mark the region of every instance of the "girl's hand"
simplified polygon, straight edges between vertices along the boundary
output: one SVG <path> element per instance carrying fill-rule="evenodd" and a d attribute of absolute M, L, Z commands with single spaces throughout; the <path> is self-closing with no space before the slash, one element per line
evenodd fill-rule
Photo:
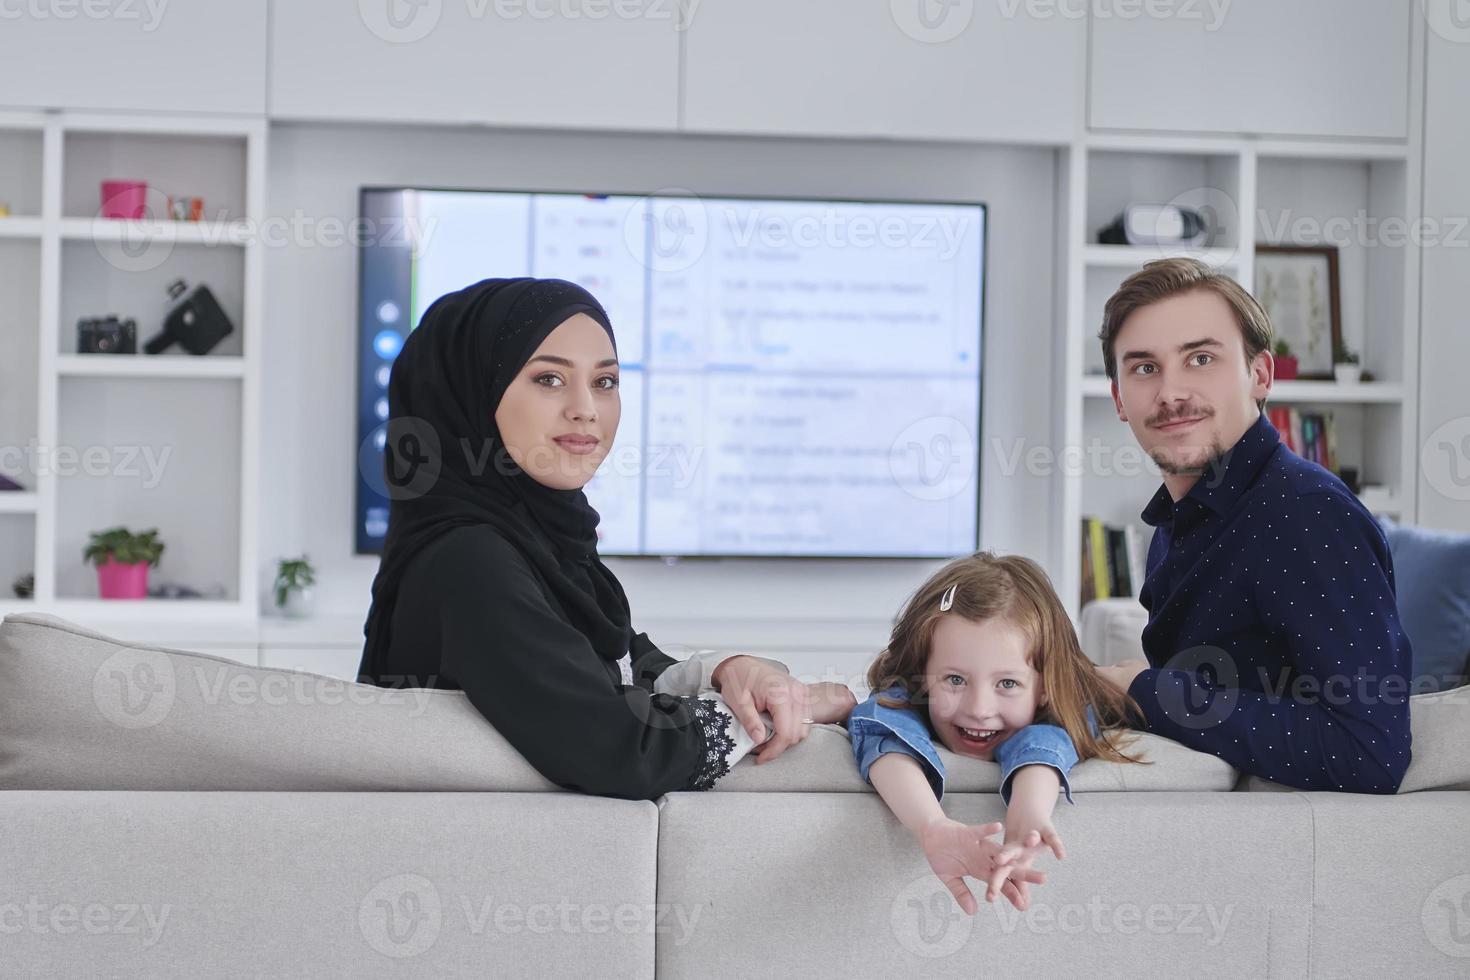
<path fill-rule="evenodd" d="M 845 722 L 856 704 L 856 697 L 847 685 L 833 682 L 808 684 L 808 715 L 815 724 L 840 724 Z"/>
<path fill-rule="evenodd" d="M 1012 808 L 1007 814 L 1005 843 L 996 856 L 998 868 L 989 878 L 986 899 L 992 902 L 996 891 L 1003 891 L 1006 885 L 1013 884 L 1024 904 L 1016 906 L 1021 910 L 1029 901 L 1029 889 L 1025 882 L 1014 883 L 1007 880 L 1007 874 L 1014 878 L 1013 868 L 1029 869 L 1040 854 L 1049 849 L 1057 859 L 1065 859 L 1065 848 L 1049 817 Z"/>
<path fill-rule="evenodd" d="M 1019 889 L 1029 883 L 1039 884 L 1045 882 L 1045 872 L 1014 866 L 997 865 L 997 861 L 1003 845 L 991 838 L 1005 827 L 999 821 L 976 827 L 943 816 L 924 825 L 919 836 L 919 841 L 931 868 L 967 915 L 974 915 L 978 910 L 978 903 L 964 879 L 968 876 L 981 880 L 991 880 L 994 889 L 1000 890 L 1019 909 L 1024 898 Z M 995 879 L 1002 879 L 1011 878 L 1004 884 L 995 884 Z"/>

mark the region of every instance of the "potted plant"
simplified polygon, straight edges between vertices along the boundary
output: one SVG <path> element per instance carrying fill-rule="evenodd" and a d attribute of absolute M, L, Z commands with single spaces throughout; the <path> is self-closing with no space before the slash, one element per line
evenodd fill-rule
<path fill-rule="evenodd" d="M 1358 353 L 1339 341 L 1334 350 L 1334 376 L 1338 382 L 1346 384 L 1356 383 L 1361 380 L 1362 372 Z"/>
<path fill-rule="evenodd" d="M 103 599 L 139 599 L 147 597 L 147 576 L 149 567 L 157 565 L 165 546 L 156 540 L 157 528 L 134 534 L 125 527 L 116 527 L 100 532 L 92 532 L 89 543 L 84 551 L 84 559 L 96 565 L 98 574 L 99 594 Z"/>
<path fill-rule="evenodd" d="M 1298 359 L 1292 354 L 1290 346 L 1285 339 L 1277 339 L 1273 349 L 1275 364 L 1275 380 L 1291 380 L 1298 377 Z"/>
<path fill-rule="evenodd" d="M 303 618 L 310 615 L 314 602 L 314 594 L 311 587 L 315 581 L 315 571 L 304 553 L 300 558 L 279 560 L 277 573 L 273 584 L 274 602 L 276 608 L 284 617 Z"/>

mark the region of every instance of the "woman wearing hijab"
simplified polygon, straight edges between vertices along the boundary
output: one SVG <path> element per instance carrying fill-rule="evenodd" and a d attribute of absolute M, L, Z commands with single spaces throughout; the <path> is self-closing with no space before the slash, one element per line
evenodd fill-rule
<path fill-rule="evenodd" d="M 389 527 L 367 617 L 360 680 L 385 686 L 462 688 L 476 708 L 539 772 L 558 785 L 598 795 L 650 800 L 674 789 L 706 789 L 758 743 L 758 762 L 768 761 L 806 736 L 810 723 L 838 719 L 851 705 L 849 691 L 794 681 L 782 665 L 758 658 L 701 653 L 680 664 L 660 651 L 644 633 L 633 633 L 625 591 L 596 554 L 598 516 L 582 490 L 610 449 L 620 417 L 615 339 L 607 314 L 590 293 L 567 281 L 524 279 L 488 279 L 435 300 L 404 344 L 391 370 L 385 468 L 390 500 Z"/>

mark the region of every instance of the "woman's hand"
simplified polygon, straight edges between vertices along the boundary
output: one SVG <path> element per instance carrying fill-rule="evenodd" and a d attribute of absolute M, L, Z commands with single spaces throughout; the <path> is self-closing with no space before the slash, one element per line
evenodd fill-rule
<path fill-rule="evenodd" d="M 815 724 L 840 724 L 845 722 L 857 703 L 854 694 L 846 684 L 832 682 L 808 683 L 808 715 Z"/>
<path fill-rule="evenodd" d="M 810 718 L 808 685 L 794 678 L 787 672 L 757 658 L 737 655 L 720 662 L 710 678 L 729 708 L 759 746 L 756 756 L 757 765 L 770 761 L 807 736 L 810 727 L 806 720 Z M 762 710 L 770 715 L 776 732 L 769 739 L 760 717 Z"/>
<path fill-rule="evenodd" d="M 926 824 L 919 833 L 919 841 L 931 868 L 967 915 L 974 915 L 978 910 L 978 903 L 964 880 L 967 876 L 992 882 L 992 889 L 987 889 L 987 901 L 991 901 L 991 891 L 997 887 L 1019 910 L 1024 908 L 1026 897 L 1021 890 L 1031 883 L 1045 883 L 1045 873 L 1024 867 L 997 864 L 1004 845 L 990 838 L 1003 829 L 1003 823 L 995 822 L 980 826 L 971 826 L 947 817 L 939 817 Z M 1004 884 L 993 884 L 998 877 Z"/>

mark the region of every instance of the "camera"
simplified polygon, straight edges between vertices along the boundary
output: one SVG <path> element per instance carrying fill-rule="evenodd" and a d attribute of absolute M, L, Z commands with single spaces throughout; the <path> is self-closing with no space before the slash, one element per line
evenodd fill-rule
<path fill-rule="evenodd" d="M 123 320 L 114 315 L 104 317 L 82 318 L 77 323 L 78 353 L 136 354 L 136 322 L 131 318 Z"/>

